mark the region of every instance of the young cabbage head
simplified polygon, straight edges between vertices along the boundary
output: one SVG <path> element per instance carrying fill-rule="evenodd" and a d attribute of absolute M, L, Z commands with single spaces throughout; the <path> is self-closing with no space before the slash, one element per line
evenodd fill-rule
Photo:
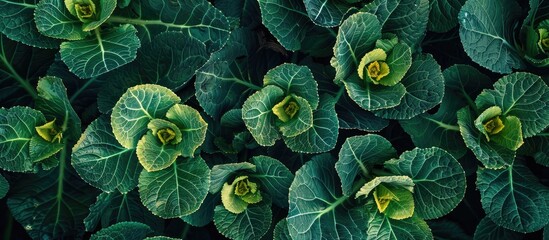
<path fill-rule="evenodd" d="M 62 139 L 62 132 L 59 127 L 55 125 L 55 123 L 56 119 L 53 120 L 41 126 L 35 127 L 36 130 L 39 136 L 43 138 L 45 140 L 49 142 L 55 142 L 60 143 Z"/>
<path fill-rule="evenodd" d="M 296 100 L 291 96 L 286 96 L 281 102 L 277 104 L 272 108 L 273 112 L 278 118 L 280 120 L 283 122 L 287 122 L 293 118 L 298 112 L 300 108 L 300 107 Z"/>
<path fill-rule="evenodd" d="M 65 0 L 65 4 L 70 13 L 75 16 L 81 21 L 85 23 L 94 21 L 98 20 L 98 3 L 96 6 L 96 3 L 92 0 Z"/>
<path fill-rule="evenodd" d="M 258 203 L 262 200 L 262 196 L 260 192 L 258 184 L 254 182 L 250 181 L 249 176 L 239 176 L 231 184 L 225 183 L 222 189 L 221 194 L 222 201 L 225 208 L 229 211 L 233 213 L 237 214 L 241 213 L 246 210 L 247 206 L 250 204 Z"/>

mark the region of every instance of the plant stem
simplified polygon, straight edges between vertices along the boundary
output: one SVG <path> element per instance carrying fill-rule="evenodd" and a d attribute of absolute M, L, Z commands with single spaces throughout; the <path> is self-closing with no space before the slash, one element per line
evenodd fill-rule
<path fill-rule="evenodd" d="M 338 91 L 335 97 L 336 102 L 338 102 L 342 95 L 343 95 L 345 87 L 344 86 L 343 84 Z"/>
<path fill-rule="evenodd" d="M 6 222 L 5 227 L 5 228 L 3 236 L 3 239 L 11 239 L 11 235 L 13 226 L 13 218 L 11 214 L 8 214 L 7 224 Z"/>
<path fill-rule="evenodd" d="M 182 240 L 186 239 L 188 233 L 190 229 L 190 225 L 189 224 L 185 224 L 183 231 L 181 235 L 181 239 L 184 239 Z"/>
<path fill-rule="evenodd" d="M 80 88 L 71 96 L 69 101 L 72 103 L 78 96 L 94 82 L 97 78 L 95 77 L 90 79 Z"/>
<path fill-rule="evenodd" d="M 439 121 L 426 117 L 423 118 L 425 119 L 435 123 L 441 127 L 448 130 L 455 131 L 459 132 L 460 131 L 459 126 L 447 124 L 440 121 Z"/>
<path fill-rule="evenodd" d="M 56 216 L 55 225 L 58 225 L 61 219 L 59 219 L 61 210 L 62 198 L 63 198 L 64 178 L 65 163 L 66 153 L 66 149 L 67 141 L 68 140 L 64 139 L 64 143 L 65 147 L 61 150 L 59 160 L 59 171 L 58 176 L 57 193 L 56 197 L 57 203 L 57 211 Z"/>
<path fill-rule="evenodd" d="M 7 60 L 4 55 L 3 53 L 1 56 L 0 54 L 0 59 L 3 63 L 12 77 L 19 83 L 22 88 L 26 90 L 29 95 L 34 99 L 38 98 L 37 92 L 36 91 L 34 87 L 27 81 L 20 76 L 13 67 Z"/>

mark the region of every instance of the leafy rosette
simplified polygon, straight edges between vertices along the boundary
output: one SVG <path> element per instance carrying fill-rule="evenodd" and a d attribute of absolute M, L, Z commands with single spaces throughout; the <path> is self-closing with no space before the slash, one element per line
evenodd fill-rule
<path fill-rule="evenodd" d="M 493 169 L 504 168 L 513 164 L 517 151 L 523 144 L 525 138 L 532 137 L 542 132 L 549 124 L 549 88 L 540 77 L 529 73 L 513 73 L 498 80 L 494 85 L 494 90 L 484 90 L 475 100 L 475 109 L 465 108 L 458 111 L 458 123 L 460 127 L 460 131 L 466 145 L 486 168 Z"/>
<path fill-rule="evenodd" d="M 140 41 L 137 36 L 135 27 L 129 24 L 106 28 L 103 27 L 116 8 L 117 0 L 42 0 L 36 6 L 34 12 L 34 21 L 39 33 L 50 38 L 64 40 L 60 47 L 61 58 L 67 65 L 71 71 L 82 78 L 94 77 L 119 67 L 135 59 L 137 50 L 140 46 Z"/>
<path fill-rule="evenodd" d="M 545 14 L 549 9 L 549 4 L 545 1 L 528 1 L 529 7 L 528 14 L 525 19 L 522 13 L 526 11 L 517 1 L 479 0 L 467 0 L 459 14 L 460 32 L 460 38 L 465 51 L 476 63 L 494 72 L 509 74 L 515 69 L 521 70 L 527 68 L 528 64 L 537 67 L 549 67 L 549 35 L 547 31 L 549 27 L 549 20 Z"/>
<path fill-rule="evenodd" d="M 525 48 L 527 54 L 525 56 L 526 60 L 535 66 L 540 67 L 545 67 L 549 66 L 549 19 L 546 19 L 537 24 L 535 28 L 526 28 L 526 35 L 527 33 Z"/>
<path fill-rule="evenodd" d="M 444 89 L 444 81 L 440 67 L 431 55 L 421 55 L 412 59 L 412 49 L 396 35 L 391 33 L 382 33 L 382 26 L 376 15 L 365 13 L 357 13 L 346 19 L 340 27 L 334 50 L 334 56 L 331 61 L 331 65 L 336 69 L 335 83 L 343 83 L 349 96 L 357 105 L 366 110 L 371 111 L 377 116 L 390 119 L 410 119 L 434 107 L 441 102 Z"/>
<path fill-rule="evenodd" d="M 204 140 L 207 128 L 207 124 L 196 110 L 186 105 L 179 104 L 180 98 L 167 88 L 158 85 L 142 84 L 128 89 L 126 93 L 121 97 L 113 109 L 111 117 L 111 123 L 115 137 L 122 146 L 129 149 L 135 148 L 139 161 L 146 170 L 151 172 L 164 169 L 174 163 L 179 156 L 188 157 L 193 157 L 196 149 L 201 145 Z"/>
<path fill-rule="evenodd" d="M 489 220 L 500 227 L 524 233 L 537 231 L 547 225 L 549 221 L 546 217 L 549 207 L 547 201 L 549 192 L 547 187 L 540 184 L 537 178 L 523 161 L 521 157 L 516 157 L 517 151 L 522 149 L 526 142 L 536 139 L 543 145 L 543 138 L 535 137 L 542 134 L 549 125 L 549 88 L 541 78 L 533 74 L 518 72 L 503 77 L 494 84 L 494 89 L 484 90 L 476 99 L 474 109 L 467 107 L 458 111 L 458 122 L 462 136 L 466 145 L 483 165 L 478 168 L 476 185 L 480 192 L 482 206 Z M 525 151 L 518 153 L 529 155 L 535 153 L 535 149 L 531 152 Z"/>
<path fill-rule="evenodd" d="M 214 194 L 221 193 L 221 205 L 216 206 L 213 215 L 214 223 L 221 234 L 231 239 L 260 239 L 267 231 L 271 226 L 272 217 L 271 202 L 282 208 L 288 207 L 288 189 L 294 176 L 287 167 L 279 161 L 273 158 L 265 156 L 255 156 L 248 162 L 235 163 L 215 165 L 212 169 L 210 193 Z"/>
<path fill-rule="evenodd" d="M 457 159 L 463 157 L 467 152 L 467 148 L 461 138 L 460 131 L 457 121 L 457 116 L 456 112 L 462 108 L 469 105 L 474 106 L 473 100 L 483 89 L 491 87 L 493 83 L 490 78 L 469 65 L 456 64 L 444 70 L 443 73 L 445 84 L 445 91 L 443 99 L 437 111 L 432 113 L 423 113 L 411 119 L 399 121 L 400 125 L 410 136 L 416 147 L 426 148 L 429 147 L 439 147 L 444 149 L 450 153 Z"/>
<path fill-rule="evenodd" d="M 433 235 L 425 220 L 439 218 L 451 212 L 465 195 L 465 174 L 460 164 L 449 153 L 439 148 L 418 148 L 405 152 L 397 159 L 396 151 L 386 139 L 377 134 L 347 138 L 339 153 L 339 159 L 336 163 L 329 155 L 320 155 L 315 157 L 296 172 L 296 176 L 290 188 L 289 199 L 290 207 L 287 219 L 289 234 L 293 239 L 305 239 L 322 237 L 327 239 L 336 238 L 386 238 L 393 235 L 395 239 L 405 238 L 412 239 L 432 239 Z M 345 229 L 336 227 L 344 224 Z M 366 228 L 366 234 L 362 231 Z"/>
<path fill-rule="evenodd" d="M 47 158 L 52 156 L 63 148 L 61 142 L 63 138 L 63 134 L 61 127 L 56 119 L 47 122 L 42 112 L 26 107 L 17 106 L 7 109 L 1 108 L 0 111 L 0 168 L 8 171 L 21 172 L 30 172 L 34 170 L 34 165 Z"/>
<path fill-rule="evenodd" d="M 92 78 L 121 67 L 133 61 L 136 57 L 141 44 L 156 43 L 155 36 L 165 32 L 178 32 L 195 41 L 205 45 L 208 54 L 218 50 L 225 45 L 229 35 L 229 24 L 222 12 L 213 6 L 210 2 L 203 0 L 159 2 L 155 0 L 139 1 L 93 0 L 16 0 L 0 2 L 0 8 L 6 10 L 0 13 L 0 18 L 9 20 L 0 22 L 0 32 L 12 40 L 36 47 L 43 48 L 60 48 L 60 58 L 68 66 L 69 70 L 80 78 Z M 167 46 L 159 46 L 156 50 L 166 51 Z M 191 58 L 184 61 L 194 62 Z M 169 8 L 174 11 L 162 11 Z M 171 41 L 172 46 L 178 41 Z M 188 74 L 185 70 L 178 70 Z"/>
<path fill-rule="evenodd" d="M 36 110 L 28 107 L 16 106 L 8 109 L 0 108 L 0 168 L 8 171 L 19 172 L 31 172 L 36 171 L 40 168 L 47 169 L 57 166 L 59 160 L 56 156 L 60 151 L 64 149 L 68 139 L 74 140 L 79 135 L 80 127 L 80 120 L 70 105 L 68 99 L 66 91 L 61 79 L 54 77 L 47 76 L 39 80 L 37 88 Z"/>
<path fill-rule="evenodd" d="M 549 3 L 542 1 L 529 1 L 530 9 L 526 18 L 523 23 L 521 30 L 521 39 L 522 51 L 527 62 L 537 67 L 545 67 L 549 66 L 549 19 L 545 13 L 549 10 Z"/>
<path fill-rule="evenodd" d="M 293 64 L 283 64 L 267 72 L 264 78 L 264 87 L 249 97 L 244 103 L 242 109 L 242 118 L 249 131 L 260 146 L 271 146 L 282 137 L 287 146 L 294 151 L 313 153 L 328 151 L 334 148 L 337 140 L 338 128 L 338 120 L 335 111 L 335 100 L 326 95 L 319 99 L 318 92 L 318 87 L 309 68 L 305 66 L 300 66 Z"/>
<path fill-rule="evenodd" d="M 208 193 L 210 170 L 204 160 L 194 153 L 204 140 L 207 128 L 207 124 L 196 110 L 186 105 L 180 104 L 181 99 L 168 88 L 151 84 L 143 84 L 128 89 L 120 98 L 113 109 L 111 117 L 102 116 L 90 124 L 73 149 L 72 164 L 81 177 L 90 184 L 106 192 L 110 192 L 116 190 L 124 194 L 139 186 L 139 193 L 142 204 L 154 214 L 163 218 L 172 218 L 185 216 L 197 211 Z"/>

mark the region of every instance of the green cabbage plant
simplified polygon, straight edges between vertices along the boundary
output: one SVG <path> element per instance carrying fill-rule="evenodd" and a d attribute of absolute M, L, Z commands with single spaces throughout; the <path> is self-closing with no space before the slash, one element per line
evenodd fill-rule
<path fill-rule="evenodd" d="M 549 228 L 549 0 L 0 0 L 0 213 L 0 239 L 108 239 L 153 240 L 193 239 L 276 240 L 468 239 L 481 240 L 548 239 Z"/>

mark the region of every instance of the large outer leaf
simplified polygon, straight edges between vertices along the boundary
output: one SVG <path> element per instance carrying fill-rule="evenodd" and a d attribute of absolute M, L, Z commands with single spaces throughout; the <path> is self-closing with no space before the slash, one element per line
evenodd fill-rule
<path fill-rule="evenodd" d="M 98 108 L 100 112 L 106 114 L 110 114 L 117 102 L 124 93 L 130 88 L 137 85 L 149 83 L 147 79 L 138 71 L 135 70 L 139 68 L 138 62 L 137 60 L 119 68 L 115 71 L 111 71 L 101 75 L 96 78 L 99 80 L 105 82 L 97 95 L 97 102 Z"/>
<path fill-rule="evenodd" d="M 252 57 L 259 46 L 257 46 L 258 39 L 256 33 L 244 28 L 240 28 L 231 32 L 227 45 L 217 52 L 213 53 L 208 61 L 204 66 L 197 70 L 195 83 L 196 97 L 204 111 L 215 119 L 219 119 L 225 113 L 231 109 L 237 108 L 241 108 L 242 104 L 251 93 L 261 88 L 255 84 L 260 84 L 261 78 L 255 79 L 252 74 L 254 70 L 260 70 L 254 64 Z M 262 61 L 255 61 L 256 64 Z"/>
<path fill-rule="evenodd" d="M 59 40 L 46 37 L 39 33 L 34 21 L 34 11 L 39 0 L 0 0 L 0 9 L 3 9 L 0 13 L 0 32 L 11 39 L 34 47 L 45 48 L 57 48 L 61 44 Z"/>
<path fill-rule="evenodd" d="M 99 224 L 100 228 L 105 228 L 119 222 L 128 221 L 134 221 L 144 223 L 156 230 L 161 230 L 164 228 L 164 224 L 163 220 L 155 216 L 141 204 L 137 190 L 122 194 L 117 192 L 108 193 L 104 192 L 97 197 L 96 202 L 89 207 L 89 215 L 84 220 L 84 224 L 87 232 L 93 232 Z"/>
<path fill-rule="evenodd" d="M 320 106 L 317 110 L 313 112 L 313 126 L 303 133 L 294 137 L 282 137 L 287 146 L 294 152 L 313 153 L 317 153 L 329 151 L 333 149 L 337 143 L 339 124 L 337 113 L 335 111 L 335 106 L 336 102 L 335 99 L 328 95 L 322 95 L 320 102 Z"/>
<path fill-rule="evenodd" d="M 343 20 L 344 20 L 345 16 L 358 10 L 350 4 L 343 1 L 317 0 L 303 0 L 309 17 L 314 23 L 319 25 L 323 27 L 334 27 L 340 25 Z"/>
<path fill-rule="evenodd" d="M 67 90 L 63 84 L 62 79 L 55 77 L 47 76 L 40 79 L 37 86 L 38 98 L 36 99 L 35 108 L 43 113 L 47 120 L 51 120 L 56 119 L 57 125 L 63 125 L 66 121 L 66 126 L 62 129 L 64 132 L 63 137 L 66 137 L 71 140 L 76 140 L 80 137 L 81 131 L 81 122 L 79 117 L 72 107 L 67 95 Z"/>
<path fill-rule="evenodd" d="M 109 227 L 102 229 L 90 237 L 90 240 L 125 240 L 144 239 L 145 237 L 153 232 L 151 228 L 145 224 L 138 222 L 119 222 Z"/>
<path fill-rule="evenodd" d="M 1 174 L 0 177 L 0 199 L 4 198 L 8 192 L 9 190 L 9 183 Z"/>
<path fill-rule="evenodd" d="M 189 106 L 181 104 L 177 104 L 170 108 L 166 114 L 166 118 L 176 125 L 181 131 L 183 140 L 178 146 L 182 156 L 187 157 L 193 157 L 196 150 L 204 141 L 208 125 L 201 116 L 199 112 L 195 109 Z"/>
<path fill-rule="evenodd" d="M 272 146 L 280 137 L 279 131 L 274 122 L 275 115 L 272 112 L 272 107 L 283 99 L 283 90 L 276 86 L 267 86 L 250 96 L 244 103 L 242 107 L 242 118 L 247 128 L 259 145 L 266 146 Z"/>
<path fill-rule="evenodd" d="M 139 174 L 143 168 L 139 164 L 135 153 L 135 149 L 129 149 L 125 148 L 118 143 L 112 132 L 112 128 L 110 124 L 108 116 L 103 115 L 89 125 L 84 132 L 79 140 L 73 148 L 72 158 L 71 163 L 82 179 L 91 185 L 100 189 L 106 192 L 111 192 L 117 190 L 122 193 L 126 193 L 137 187 L 138 178 Z"/>
<path fill-rule="evenodd" d="M 203 227 L 207 225 L 213 221 L 214 214 L 214 210 L 216 206 L 220 201 L 220 194 L 211 195 L 213 194 L 208 194 L 198 210 L 190 215 L 183 216 L 181 219 L 187 223 L 193 226 L 198 227 Z"/>
<path fill-rule="evenodd" d="M 450 153 L 457 159 L 463 156 L 467 149 L 461 138 L 457 124 L 457 118 L 456 111 L 470 103 L 466 100 L 474 99 L 482 89 L 490 87 L 491 81 L 488 77 L 469 65 L 455 65 L 444 70 L 443 73 L 445 84 L 445 90 L 443 99 L 437 112 L 434 114 L 425 113 L 408 120 L 404 120 L 398 121 L 404 130 L 410 135 L 415 146 L 423 148 L 436 146 L 444 149 Z"/>
<path fill-rule="evenodd" d="M 284 90 L 284 95 L 294 94 L 307 100 L 313 110 L 317 109 L 319 101 L 318 89 L 318 85 L 314 78 L 310 69 L 306 66 L 300 66 L 290 63 L 285 63 L 268 71 L 263 80 L 264 86 L 271 85 L 277 86 Z"/>
<path fill-rule="evenodd" d="M 140 57 L 136 60 L 140 67 L 139 72 L 152 83 L 164 86 L 173 90 L 177 90 L 184 85 L 195 75 L 195 71 L 205 64 L 209 55 L 206 51 L 206 47 L 202 42 L 190 37 L 184 33 L 178 32 L 165 32 L 156 36 L 152 42 L 144 46 L 139 50 L 138 54 Z"/>
<path fill-rule="evenodd" d="M 406 93 L 402 99 L 399 105 L 393 108 L 379 110 L 374 112 L 378 116 L 391 119 L 409 119 L 423 113 L 439 104 L 442 100 L 444 93 L 444 78 L 441 71 L 440 66 L 430 54 L 428 55 L 423 55 L 414 59 L 413 63 L 401 82 L 406 89 Z"/>
<path fill-rule="evenodd" d="M 430 0 L 430 9 L 428 27 L 429 31 L 440 32 L 444 32 L 448 31 L 458 25 L 457 17 L 460 9 L 467 0 Z"/>
<path fill-rule="evenodd" d="M 474 120 L 470 109 L 467 107 L 458 111 L 457 115 L 458 119 L 458 123 L 462 137 L 467 147 L 472 150 L 477 159 L 487 168 L 492 169 L 499 169 L 511 164 L 515 158 L 516 153 L 497 144 L 488 142 L 485 136 L 476 129 L 473 122 Z"/>
<path fill-rule="evenodd" d="M 289 233 L 287 221 L 286 219 L 281 219 L 276 225 L 273 231 L 273 239 L 278 240 L 290 240 L 292 239 Z"/>
<path fill-rule="evenodd" d="M 376 164 L 380 164 L 388 160 L 397 156 L 396 151 L 392 146 L 390 142 L 380 135 L 372 134 L 361 136 L 348 137 L 339 151 L 339 159 L 335 165 L 335 168 L 341 180 L 343 192 L 346 196 L 350 196 L 353 194 L 352 190 L 354 181 L 359 172 L 364 176 L 368 176 L 370 173 L 370 167 Z"/>
<path fill-rule="evenodd" d="M 388 120 L 375 116 L 372 112 L 364 111 L 354 102 L 347 96 L 343 95 L 337 103 L 336 106 L 336 110 L 339 121 L 340 129 L 358 129 L 363 131 L 367 131 L 376 132 L 381 130 L 388 126 L 389 122 Z"/>
<path fill-rule="evenodd" d="M 406 87 L 402 83 L 398 83 L 395 85 L 390 87 L 372 84 L 359 78 L 358 75 L 354 74 L 344 81 L 345 87 L 349 97 L 363 109 L 371 111 L 390 108 L 398 106 L 406 93 Z"/>
<path fill-rule="evenodd" d="M 142 171 L 139 180 L 139 191 L 142 203 L 154 214 L 163 218 L 174 218 L 184 216 L 196 212 L 206 197 L 210 183 L 210 170 L 202 158 L 197 157 L 195 158 L 179 158 L 177 162 L 170 167 L 159 171 L 153 172 Z"/>
<path fill-rule="evenodd" d="M 145 0 L 141 1 L 132 1 L 128 7 L 118 13 L 116 11 L 107 22 L 116 22 L 133 24 L 138 30 L 139 36 L 143 43 L 148 43 L 153 41 L 153 37 L 161 32 L 172 31 L 178 31 L 183 33 L 204 43 L 209 53 L 217 51 L 224 46 L 230 34 L 229 27 L 229 23 L 223 13 L 206 0 L 178 0 L 170 1 Z"/>
<path fill-rule="evenodd" d="M 367 234 L 367 238 L 365 239 L 371 240 L 384 239 L 388 240 L 411 239 L 420 239 L 422 240 L 433 239 L 433 236 L 429 227 L 425 221 L 416 215 L 406 219 L 398 220 L 391 219 L 384 214 L 379 212 L 374 202 L 370 202 L 365 207 L 368 215 Z"/>
<path fill-rule="evenodd" d="M 209 191 L 213 194 L 220 191 L 224 183 L 228 181 L 231 176 L 238 171 L 244 171 L 255 172 L 257 167 L 253 164 L 248 162 L 242 162 L 240 163 L 235 163 L 219 164 L 212 167 L 211 174 L 211 182 Z"/>
<path fill-rule="evenodd" d="M 305 132 L 310 129 L 313 125 L 313 110 L 311 106 L 307 100 L 303 98 L 298 96 L 292 95 L 293 101 L 294 99 L 299 107 L 299 109 L 294 117 L 287 122 L 281 123 L 275 119 L 275 125 L 277 125 L 279 130 L 283 137 L 294 137 L 299 135 Z M 274 115 L 274 109 L 273 112 Z"/>
<path fill-rule="evenodd" d="M 340 27 L 339 30 L 334 48 L 334 56 L 331 61 L 331 65 L 335 68 L 336 72 L 335 80 L 333 81 L 339 82 L 348 78 L 351 74 L 356 72 L 360 59 L 368 52 L 373 49 L 376 40 L 378 40 L 381 36 L 381 25 L 374 14 L 363 13 L 357 13 L 346 19 Z"/>
<path fill-rule="evenodd" d="M 59 167 L 49 171 L 26 176 L 17 182 L 10 191 L 10 198 L 8 198 L 7 204 L 14 217 L 25 229 L 32 239 L 41 239 L 45 238 L 54 239 L 80 239 L 84 234 L 84 228 L 83 219 L 87 216 L 89 212 L 88 208 L 93 202 L 98 193 L 95 189 L 83 182 L 64 160 L 66 148 L 61 151 L 59 162 Z"/>
<path fill-rule="evenodd" d="M 475 101 L 479 109 L 485 109 L 492 106 L 499 106 L 502 110 L 502 115 L 507 115 L 519 117 L 522 127 L 523 134 L 525 138 L 533 136 L 541 132 L 549 126 L 549 88 L 545 82 L 538 76 L 530 73 L 520 72 L 522 73 L 514 73 L 503 77 L 496 82 L 493 90 L 485 90 L 479 95 Z"/>
<path fill-rule="evenodd" d="M 150 130 L 138 142 L 135 150 L 140 164 L 142 165 L 145 170 L 151 172 L 161 170 L 166 168 L 173 164 L 176 160 L 181 154 L 178 148 L 177 150 L 177 145 L 168 144 L 164 145 L 158 139 Z"/>
<path fill-rule="evenodd" d="M 261 24 L 261 17 L 259 5 L 258 1 L 240 0 L 218 0 L 214 2 L 215 7 L 222 11 L 232 24 L 232 21 L 237 22 L 239 26 L 246 27 L 252 29 L 256 28 L 257 26 Z"/>
<path fill-rule="evenodd" d="M 301 49 L 301 43 L 304 39 L 308 29 L 314 27 L 307 16 L 304 4 L 299 0 L 258 0 L 260 6 L 262 17 L 262 22 L 277 39 L 280 43 L 285 48 L 291 51 L 296 51 Z"/>
<path fill-rule="evenodd" d="M 521 155 L 532 156 L 537 163 L 544 166 L 549 167 L 549 132 L 545 132 L 540 134 L 542 136 L 536 136 L 526 139 L 523 146 L 517 152 Z"/>
<path fill-rule="evenodd" d="M 264 200 L 260 203 L 249 205 L 245 211 L 239 214 L 235 214 L 230 212 L 220 205 L 215 208 L 214 219 L 214 223 L 218 231 L 225 236 L 231 239 L 237 240 L 260 239 L 269 230 L 272 219 L 272 212 L 269 202 Z"/>
<path fill-rule="evenodd" d="M 465 194 L 466 182 L 465 173 L 459 162 L 443 149 L 432 147 L 434 148 L 422 149 L 417 148 L 411 151 L 404 152 L 399 159 L 390 160 L 385 163 L 386 167 L 396 174 L 406 175 L 412 178 L 415 184 L 413 193 L 415 205 L 415 214 L 422 219 L 430 219 L 439 218 L 451 212 L 461 201 Z"/>
<path fill-rule="evenodd" d="M 521 59 L 519 54 L 515 48 L 513 39 L 514 25 L 520 15 L 520 6 L 514 1 L 486 0 L 469 0 L 463 6 L 458 16 L 460 27 L 460 38 L 466 53 L 474 61 L 480 65 L 492 71 L 500 73 L 510 73 L 514 69 L 520 69 L 524 68 L 524 64 Z"/>
<path fill-rule="evenodd" d="M 114 28 L 103 31 L 96 31 L 94 36 L 87 39 L 75 41 L 68 41 L 61 44 L 60 50 L 61 58 L 69 68 L 70 71 L 74 73 L 79 77 L 86 78 L 94 77 L 117 68 L 132 61 L 136 58 L 136 53 L 141 44 L 136 35 L 136 30 L 134 26 L 129 24 L 125 24 Z"/>
<path fill-rule="evenodd" d="M 180 98 L 170 90 L 159 85 L 143 84 L 128 89 L 117 102 L 113 109 L 111 117 L 111 123 L 114 135 L 120 144 L 126 148 L 135 148 L 139 139 L 142 137 L 147 130 L 147 125 L 149 121 L 155 118 L 162 118 L 173 105 L 180 102 Z"/>
<path fill-rule="evenodd" d="M 35 127 L 47 123 L 42 113 L 30 108 L 17 106 L 9 109 L 0 108 L 0 168 L 8 171 L 23 172 L 29 172 L 33 170 L 33 160 L 30 156 L 30 150 L 29 146 L 32 137 L 37 135 Z"/>
<path fill-rule="evenodd" d="M 389 186 L 401 188 L 410 192 L 414 191 L 414 183 L 412 179 L 408 176 L 402 175 L 404 176 L 379 176 L 374 178 L 368 182 L 363 185 L 356 194 L 354 198 L 358 198 L 362 196 L 366 197 L 380 185 L 385 186 L 386 190 L 388 185 Z M 412 213 L 413 211 L 413 204 L 412 206 Z M 387 203 L 390 204 L 392 203 Z"/>
<path fill-rule="evenodd" d="M 393 33 L 397 35 L 399 39 L 414 49 L 415 49 L 424 36 L 429 18 L 429 0 L 375 0 L 364 7 L 361 11 L 368 12 L 377 15 L 377 16 L 383 27 L 382 31 L 385 33 Z"/>
<path fill-rule="evenodd" d="M 503 227 L 499 226 L 492 221 L 489 217 L 484 217 L 477 226 L 474 235 L 474 240 L 489 240 L 512 239 L 522 239 L 523 236 L 519 233 L 510 230 Z"/>
<path fill-rule="evenodd" d="M 497 224 L 511 230 L 525 233 L 537 231 L 547 225 L 549 221 L 547 214 L 549 211 L 548 201 L 549 195 L 549 189 L 545 186 L 539 183 L 537 179 L 528 168 L 518 161 L 516 161 L 505 169 L 495 170 L 479 168 L 477 172 L 477 187 L 480 191 L 482 205 L 488 217 Z"/>
<path fill-rule="evenodd" d="M 265 190 L 272 198 L 273 203 L 277 205 L 282 208 L 286 208 L 288 205 L 288 190 L 293 180 L 294 176 L 286 166 L 279 161 L 273 158 L 266 156 L 256 156 L 251 159 L 252 163 L 254 163 L 256 167 L 256 172 L 249 175 L 259 180 L 259 187 Z"/>
<path fill-rule="evenodd" d="M 296 172 L 296 176 L 290 187 L 289 198 L 290 207 L 287 219 L 290 236 L 294 239 L 364 239 L 364 229 L 367 225 L 364 209 L 360 208 L 349 209 L 342 204 L 350 197 L 342 195 L 339 186 L 339 181 L 333 167 L 333 160 L 328 154 L 316 156 L 304 165 Z"/>
<path fill-rule="evenodd" d="M 549 2 L 545 0 L 529 0 L 530 10 L 528 11 L 528 15 L 526 19 L 524 20 L 524 24 L 527 25 L 534 26 L 534 23 L 538 24 L 538 21 L 546 19 L 549 15 Z"/>
<path fill-rule="evenodd" d="M 40 33 L 46 36 L 59 39 L 72 40 L 78 40 L 83 39 L 90 34 L 83 31 L 82 27 L 83 23 L 75 16 L 73 16 L 65 6 L 64 0 L 41 0 L 37 5 L 34 13 L 35 17 L 36 27 Z"/>

